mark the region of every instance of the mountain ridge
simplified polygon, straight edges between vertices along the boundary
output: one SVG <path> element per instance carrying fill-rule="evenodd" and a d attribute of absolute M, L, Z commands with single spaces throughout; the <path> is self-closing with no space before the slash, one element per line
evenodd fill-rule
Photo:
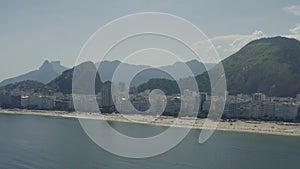
<path fill-rule="evenodd" d="M 229 94 L 240 94 L 238 93 L 249 94 L 259 92 L 267 94 L 268 96 L 295 97 L 296 94 L 300 93 L 300 42 L 295 39 L 280 37 L 272 37 L 268 38 L 264 38 L 252 41 L 247 44 L 234 54 L 221 61 L 225 71 L 227 87 Z M 46 85 L 53 91 L 67 93 L 71 93 L 72 89 L 72 77 L 74 68 L 62 72 L 62 74 Z M 165 93 L 172 94 L 178 92 L 176 88 L 176 81 L 173 79 L 168 79 L 162 80 L 156 77 L 152 77 L 152 79 L 142 83 L 137 87 L 139 92 L 149 89 L 156 89 L 158 85 L 156 82 L 163 82 L 163 84 L 159 84 L 165 91 Z M 207 71 L 195 76 L 200 91 L 210 92 L 210 82 Z M 99 72 L 99 79 L 95 79 L 100 84 L 106 81 Z M 115 68 L 120 62 L 114 60 Z M 110 67 L 111 75 L 114 72 L 114 68 Z M 123 77 L 126 78 L 126 70 Z M 140 83 L 143 80 L 137 78 Z M 107 79 L 112 77 L 108 74 Z M 108 61 L 102 63 L 110 63 Z M 95 68 L 95 64 L 91 67 Z M 148 78 L 146 75 L 141 75 Z M 168 87 L 167 85 L 172 86 L 174 87 Z"/>
<path fill-rule="evenodd" d="M 229 93 L 234 95 L 242 93 L 245 94 L 249 94 L 259 92 L 264 93 L 270 96 L 289 97 L 295 97 L 300 91 L 300 43 L 298 40 L 294 39 L 277 36 L 275 37 L 264 38 L 252 41 L 247 44 L 234 54 L 226 58 L 221 62 L 224 68 L 227 84 L 227 89 Z M 199 91 L 210 92 L 210 82 L 207 71 L 202 74 L 195 77 L 198 84 Z M 151 84 L 145 83 L 140 86 L 142 90 L 152 89 L 156 83 L 152 79 Z M 161 86 L 164 88 L 169 88 L 166 86 Z M 175 83 L 173 82 L 169 82 L 166 84 Z M 214 78 L 220 78 L 219 76 Z"/>
<path fill-rule="evenodd" d="M 58 76 L 64 71 L 68 69 L 68 68 L 61 65 L 60 62 L 61 61 L 54 61 L 50 62 L 47 60 L 45 60 L 41 66 L 36 70 L 31 71 L 27 73 L 11 78 L 3 80 L 4 81 L 0 82 L 0 87 L 2 87 L 12 83 L 15 83 L 28 80 L 37 81 L 46 84 Z"/>

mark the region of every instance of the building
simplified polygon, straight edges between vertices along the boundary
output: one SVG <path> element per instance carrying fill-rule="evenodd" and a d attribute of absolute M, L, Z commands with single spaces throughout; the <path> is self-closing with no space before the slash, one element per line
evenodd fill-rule
<path fill-rule="evenodd" d="M 6 92 L 4 93 L 0 93 L 0 107 L 3 108 L 21 108 L 21 96 L 19 95 L 13 95 L 10 93 Z"/>
<path fill-rule="evenodd" d="M 231 101 L 227 101 L 225 104 L 223 116 L 223 118 L 227 118 L 242 119 L 248 119 L 250 118 L 251 110 L 251 103 L 249 102 L 241 102 Z"/>
<path fill-rule="evenodd" d="M 199 112 L 203 112 L 203 105 L 205 101 L 206 101 L 208 97 L 207 98 L 207 93 L 203 92 L 201 92 L 199 93 L 200 99 L 200 105 Z"/>
<path fill-rule="evenodd" d="M 275 105 L 275 116 L 276 120 L 292 121 L 296 119 L 297 116 L 298 106 L 294 105 L 295 104 L 278 103 L 276 104 Z"/>
<path fill-rule="evenodd" d="M 180 112 L 181 102 L 181 101 L 180 97 L 168 97 L 165 110 L 164 111 L 164 115 L 175 116 L 176 116 L 176 114 Z"/>
<path fill-rule="evenodd" d="M 237 106 L 238 106 L 237 103 L 233 102 L 226 102 L 225 105 L 223 114 L 223 118 L 236 118 L 238 117 Z"/>
<path fill-rule="evenodd" d="M 102 102 L 100 106 L 101 107 L 107 107 L 115 105 L 113 103 L 111 89 L 111 82 L 107 81 L 108 82 L 103 83 L 103 85 L 101 89 L 101 98 Z"/>
<path fill-rule="evenodd" d="M 121 100 L 120 98 L 116 104 L 116 109 L 119 113 L 124 114 L 126 114 L 133 113 L 132 106 L 132 105 L 129 99 L 127 98 L 121 98 Z"/>
<path fill-rule="evenodd" d="M 257 100 L 251 103 L 251 109 L 250 118 L 253 119 L 260 119 L 262 117 L 263 111 L 264 106 L 262 102 L 258 102 Z"/>
<path fill-rule="evenodd" d="M 56 93 L 55 96 L 55 108 L 54 108 L 55 110 L 68 111 L 73 111 L 75 110 L 73 102 L 73 96 L 71 94 L 67 94 L 65 95 L 61 93 Z"/>
<path fill-rule="evenodd" d="M 252 97 L 249 95 L 243 94 L 239 94 L 236 96 L 236 100 L 240 102 L 248 102 L 252 100 Z"/>
<path fill-rule="evenodd" d="M 297 94 L 296 99 L 297 103 L 300 103 L 300 94 Z"/>
<path fill-rule="evenodd" d="M 48 110 L 54 109 L 55 105 L 55 99 L 53 97 L 47 96 L 31 95 L 33 96 L 22 96 L 21 99 L 21 108 L 29 109 L 33 109 Z"/>
<path fill-rule="evenodd" d="M 252 96 L 253 101 L 256 102 L 260 102 L 265 101 L 266 97 L 266 95 L 262 93 L 254 93 Z"/>
<path fill-rule="evenodd" d="M 275 108 L 276 102 L 270 102 L 268 101 L 263 103 L 263 107 L 260 118 L 264 120 L 274 120 L 276 116 L 275 113 Z"/>
<path fill-rule="evenodd" d="M 4 108 L 8 108 L 10 104 L 10 94 L 6 93 L 0 93 L 0 107 Z"/>
<path fill-rule="evenodd" d="M 132 106 L 133 104 L 134 108 L 140 112 L 144 112 L 148 110 L 150 108 L 150 104 L 147 100 L 143 99 L 141 100 L 136 100 L 132 101 Z"/>

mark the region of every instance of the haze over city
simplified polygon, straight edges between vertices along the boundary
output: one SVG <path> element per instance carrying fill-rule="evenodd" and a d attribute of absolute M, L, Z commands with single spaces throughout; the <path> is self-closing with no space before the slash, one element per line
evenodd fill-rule
<path fill-rule="evenodd" d="M 76 61 L 79 52 L 86 40 L 99 28 L 108 22 L 122 16 L 138 12 L 161 12 L 174 14 L 186 19 L 200 28 L 208 37 L 212 42 L 219 53 L 221 58 L 227 57 L 240 49 L 244 45 L 252 40 L 268 36 L 283 36 L 296 38 L 300 38 L 299 15 L 300 7 L 298 2 L 293 0 L 281 1 L 258 1 L 260 0 L 249 1 L 245 0 L 241 1 L 230 0 L 225 2 L 216 0 L 210 1 L 200 1 L 194 0 L 186 2 L 178 0 L 174 1 L 134 1 L 126 0 L 121 3 L 109 1 L 91 1 L 84 3 L 77 1 L 53 1 L 49 2 L 41 1 L 10 1 L 2 2 L 0 19 L 1 23 L 0 36 L 0 52 L 2 59 L 0 65 L 2 69 L 0 76 L 0 81 L 30 71 L 39 67 L 43 61 L 47 59 L 52 61 L 59 60 L 64 66 L 73 67 Z M 135 60 L 136 65 L 141 63 Z"/>

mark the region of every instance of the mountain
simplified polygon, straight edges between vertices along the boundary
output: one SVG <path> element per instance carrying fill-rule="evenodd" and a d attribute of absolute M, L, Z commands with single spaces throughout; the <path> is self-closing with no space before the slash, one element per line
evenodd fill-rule
<path fill-rule="evenodd" d="M 0 88 L 0 92 L 4 92 L 7 91 L 15 93 L 20 93 L 24 92 L 29 93 L 44 93 L 48 91 L 46 85 L 40 82 L 30 80 L 27 80 L 19 82 L 9 84 L 5 86 L 1 87 Z"/>
<path fill-rule="evenodd" d="M 113 61 L 103 61 L 95 65 L 98 65 L 98 72 L 101 78 L 101 81 L 104 82 L 108 81 L 112 81 L 113 76 L 118 67 L 120 68 L 120 75 L 118 79 L 120 81 L 124 82 L 128 78 L 128 74 L 132 74 L 136 72 L 137 71 L 150 68 L 150 66 L 144 65 L 137 65 L 125 63 L 120 62 L 120 61 L 115 60 Z M 140 80 L 142 80 L 146 77 L 144 77 Z M 126 84 L 127 86 L 130 84 Z M 166 76 L 161 76 L 164 77 Z M 139 79 L 137 82 L 138 83 Z M 134 85 L 136 85 L 135 83 Z"/>
<path fill-rule="evenodd" d="M 105 61 L 95 64 L 99 66 L 99 69 L 98 69 L 102 82 L 109 81 L 111 81 L 114 74 L 118 66 L 120 66 L 122 71 L 118 72 L 121 74 L 120 75 L 117 80 L 123 82 L 127 80 L 128 76 L 128 74 L 133 74 L 138 71 L 142 71 L 140 73 L 135 76 L 131 83 L 132 84 L 126 84 L 128 87 L 128 85 L 133 86 L 137 86 L 141 84 L 146 82 L 151 79 L 159 79 L 178 80 L 180 76 L 180 78 L 186 78 L 190 76 L 190 74 L 188 74 L 183 71 L 177 71 L 180 70 L 185 69 L 186 67 L 190 68 L 191 72 L 194 76 L 200 75 L 202 73 L 206 71 L 204 64 L 196 60 L 192 60 L 184 63 L 185 62 L 177 62 L 171 65 L 164 66 L 156 68 L 148 66 L 149 65 L 137 65 L 125 63 L 121 63 L 120 61 Z M 174 78 L 166 72 L 176 72 L 177 74 L 177 79 L 176 77 Z M 214 64 L 209 63 L 205 65 L 209 68 L 208 69 L 214 66 Z"/>
<path fill-rule="evenodd" d="M 118 66 L 122 66 L 122 70 L 118 79 L 118 81 L 123 82 L 128 78 L 128 74 L 132 74 L 139 70 L 147 69 L 136 75 L 132 81 L 130 85 L 133 86 L 137 86 L 148 81 L 148 80 L 156 78 L 165 79 L 169 79 L 166 82 L 173 80 L 171 76 L 164 72 L 158 69 L 152 68 L 146 65 L 137 65 L 119 62 L 121 61 L 105 61 L 92 65 L 92 62 L 85 62 L 77 66 L 86 69 L 85 74 L 81 77 L 87 77 L 88 73 L 95 71 L 95 68 L 98 67 L 98 72 L 96 81 L 96 92 L 100 92 L 100 87 L 102 83 L 107 81 L 111 81 L 114 74 Z M 62 72 L 62 74 L 46 85 L 54 92 L 71 93 L 72 91 L 72 80 L 74 68 Z M 179 68 L 186 64 L 191 70 L 194 75 L 197 75 L 205 71 L 205 68 L 203 64 L 195 60 L 193 60 L 186 63 L 178 62 L 172 65 L 164 66 L 159 69 L 166 70 L 180 70 Z M 211 67 L 212 67 L 212 64 L 207 64 Z M 183 75 L 183 77 L 189 77 L 184 75 Z M 84 79 L 80 81 L 85 81 Z M 130 84 L 126 84 L 127 86 Z"/>
<path fill-rule="evenodd" d="M 271 96 L 293 97 L 300 92 L 300 43 L 298 40 L 281 37 L 274 37 L 270 38 L 264 38 L 250 42 L 237 52 L 222 61 L 225 72 L 227 84 L 227 89 L 231 95 L 240 93 L 249 94 L 257 92 L 261 92 Z M 165 93 L 172 94 L 178 92 L 178 88 L 175 81 L 167 74 L 157 69 L 142 65 L 133 65 L 125 63 L 122 65 L 124 69 L 121 73 L 119 80 L 124 80 L 136 69 L 140 69 L 148 68 L 148 70 L 140 73 L 135 77 L 131 83 L 139 86 L 137 90 L 142 91 L 148 89 L 163 88 Z M 64 72 L 47 85 L 51 90 L 58 92 L 70 93 L 72 88 L 72 84 L 73 68 Z M 122 63 L 118 61 L 106 61 L 100 63 L 96 80 L 96 90 L 100 91 L 99 87 L 104 81 L 111 80 L 113 74 L 117 67 Z M 210 83 L 207 71 L 195 77 L 200 91 L 210 91 Z M 91 61 L 78 65 L 87 70 L 80 77 L 81 81 L 87 81 L 86 77 L 89 73 L 97 71 L 95 66 Z M 186 63 L 195 75 L 201 73 L 204 69 L 203 64 L 196 61 L 191 61 Z M 179 63 L 159 68 L 163 70 L 181 70 L 183 63 Z M 48 69 L 49 65 L 46 61 L 39 70 Z M 87 87 L 91 84 L 84 84 L 82 88 Z M 213 68 L 208 71 L 215 70 Z"/>
<path fill-rule="evenodd" d="M 300 44 L 299 40 L 282 37 L 274 37 L 270 38 L 264 38 L 250 42 L 237 52 L 222 61 L 226 77 L 227 85 L 227 89 L 230 94 L 238 94 L 240 93 L 249 94 L 257 92 L 261 92 L 267 94 L 268 96 L 295 97 L 297 93 L 300 93 Z M 203 74 L 196 76 L 197 83 L 200 91 L 210 92 L 210 83 L 208 73 L 204 72 Z M 153 80 L 139 86 L 140 91 L 147 89 L 154 89 L 158 84 Z M 168 87 L 161 83 L 163 89 L 168 89 Z M 172 93 L 173 90 L 166 93 Z M 213 68 L 209 71 L 215 70 Z M 166 85 L 171 83 L 169 81 Z"/>
<path fill-rule="evenodd" d="M 3 86 L 13 83 L 19 82 L 27 80 L 37 81 L 45 84 L 49 82 L 60 75 L 63 71 L 67 70 L 67 68 L 61 65 L 59 61 L 57 61 L 49 62 L 47 59 L 38 70 L 35 70 L 30 72 L 13 78 L 7 79 L 1 82 L 0 83 L 0 87 Z"/>
<path fill-rule="evenodd" d="M 92 93 L 85 93 L 89 91 L 86 90 L 89 89 L 91 85 L 89 82 L 90 78 L 89 80 L 90 75 L 95 74 L 96 74 L 96 77 L 94 81 L 95 83 L 95 91 L 96 93 L 100 91 L 100 87 L 102 84 L 101 80 L 94 63 L 90 62 L 84 62 L 71 69 L 65 71 L 59 76 L 46 85 L 48 86 L 46 87 L 50 88 L 54 92 L 60 92 L 65 94 L 69 94 L 72 93 L 72 82 L 74 70 L 75 70 L 80 73 L 75 74 L 78 76 L 76 78 L 80 85 L 77 85 L 81 88 L 77 88 L 76 92 L 77 91 L 78 91 L 83 94 L 94 94 Z"/>
<path fill-rule="evenodd" d="M 249 94 L 257 92 L 261 92 L 271 96 L 293 97 L 300 92 L 300 43 L 298 40 L 281 37 L 274 37 L 270 38 L 264 38 L 250 42 L 237 52 L 222 61 L 225 72 L 227 84 L 227 89 L 231 95 L 240 93 Z M 166 73 L 157 69 L 142 65 L 133 65 L 125 63 L 122 65 L 124 69 L 121 73 L 119 80 L 124 80 L 136 69 L 140 70 L 145 68 L 149 69 L 138 74 L 130 84 L 138 86 L 138 91 L 143 91 L 147 89 L 151 89 L 162 88 L 165 93 L 171 94 L 178 93 L 178 87 L 173 79 Z M 100 87 L 104 81 L 110 81 L 117 67 L 122 63 L 118 61 L 105 61 L 100 63 L 100 68 L 97 70 L 94 63 L 90 62 L 86 62 L 79 65 L 80 69 L 86 70 L 79 75 L 79 80 L 84 82 L 79 90 L 83 92 L 90 86 L 89 80 L 87 75 L 98 71 L 95 81 L 96 87 L 96 92 L 100 91 Z M 56 92 L 71 93 L 72 89 L 72 80 L 74 68 L 65 71 L 60 75 L 43 87 L 36 82 L 30 81 L 13 84 L 4 87 L 10 90 L 21 88 L 22 89 L 35 90 L 31 87 L 37 86 L 38 91 L 44 88 L 46 92 Z M 205 71 L 203 64 L 196 61 L 191 61 L 187 63 L 177 63 L 159 68 L 163 70 L 181 70 L 184 64 L 188 65 L 196 78 L 198 85 L 200 91 L 210 91 L 210 83 L 207 71 Z M 49 76 L 57 75 L 60 72 L 55 72 L 53 64 L 59 67 L 60 64 L 46 61 L 40 68 L 40 69 L 29 73 L 27 77 L 29 76 L 41 79 L 49 80 Z M 209 71 L 213 71 L 216 67 L 212 67 Z M 24 75 L 17 80 L 22 79 Z M 189 79 L 180 79 L 184 81 Z M 58 70 L 62 71 L 63 69 Z"/>
<path fill-rule="evenodd" d="M 291 39 L 283 37 L 274 37 L 272 38 L 265 38 L 253 41 L 248 44 L 236 53 L 222 61 L 226 75 L 228 90 L 231 94 L 261 92 L 271 96 L 288 96 L 295 97 L 297 93 L 300 93 L 300 42 L 295 39 Z"/>
<path fill-rule="evenodd" d="M 196 60 L 191 60 L 184 63 L 185 62 L 177 62 L 171 65 L 164 66 L 160 67 L 160 69 L 172 72 L 180 73 L 179 74 L 180 77 L 185 77 L 185 78 L 189 76 L 189 74 L 186 74 L 182 72 L 178 71 L 179 70 L 184 70 L 187 66 L 191 71 L 191 73 L 195 76 L 199 75 L 206 71 L 205 65 L 202 63 Z M 212 68 L 215 64 L 211 63 L 206 63 L 206 65 L 208 69 Z M 175 79 L 178 80 L 180 79 Z"/>
<path fill-rule="evenodd" d="M 81 73 L 76 73 L 78 82 L 80 82 L 80 85 L 76 86 L 78 87 L 76 91 L 78 91 L 77 94 L 94 94 L 92 93 L 86 93 L 90 91 L 86 90 L 90 88 L 91 84 L 89 80 L 89 75 L 91 75 L 97 73 L 97 70 L 94 63 L 90 62 L 85 62 L 65 71 L 60 75 L 47 84 L 42 83 L 37 81 L 29 80 L 22 81 L 20 82 L 12 83 L 2 87 L 0 87 L 0 92 L 8 92 L 6 91 L 18 93 L 22 92 L 31 93 L 39 93 L 49 95 L 59 92 L 66 94 L 71 94 L 72 92 L 72 82 L 74 70 L 76 69 L 76 70 Z M 95 80 L 93 80 L 95 83 L 95 91 L 96 93 L 100 91 L 101 89 L 102 82 L 101 82 L 99 74 L 98 73 Z"/>

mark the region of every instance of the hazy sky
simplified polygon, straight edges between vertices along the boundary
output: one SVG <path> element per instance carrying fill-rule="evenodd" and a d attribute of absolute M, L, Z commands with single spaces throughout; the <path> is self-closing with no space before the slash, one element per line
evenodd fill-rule
<path fill-rule="evenodd" d="M 195 0 L 125 0 L 115 1 L 111 0 L 103 1 L 60 1 L 56 0 L 48 1 L 33 0 L 19 1 L 0 1 L 0 52 L 1 60 L 0 64 L 1 70 L 0 77 L 0 81 L 4 79 L 30 71 L 39 67 L 46 58 L 51 61 L 60 60 L 66 67 L 72 67 L 76 61 L 79 51 L 87 39 L 100 27 L 110 21 L 122 16 L 138 12 L 161 12 L 173 14 L 184 18 L 190 21 L 201 29 L 210 38 L 220 54 L 222 58 L 226 57 L 235 52 L 248 42 L 255 39 L 267 36 L 286 36 L 300 39 L 300 2 L 296 0 L 249 0 L 245 1 L 239 0 L 209 0 L 205 1 Z"/>

